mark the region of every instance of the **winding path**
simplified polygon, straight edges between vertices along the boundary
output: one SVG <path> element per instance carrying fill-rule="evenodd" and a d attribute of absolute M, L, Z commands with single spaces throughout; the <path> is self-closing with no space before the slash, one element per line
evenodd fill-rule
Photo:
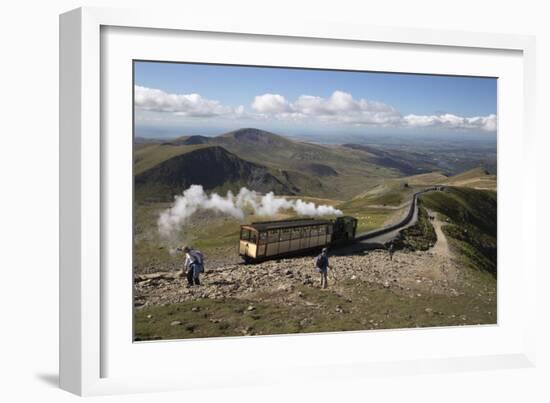
<path fill-rule="evenodd" d="M 450 257 L 450 251 L 447 239 L 445 235 L 442 230 L 442 226 L 447 225 L 439 219 L 437 213 L 428 209 L 430 216 L 434 217 L 432 224 L 434 228 L 436 234 L 437 240 L 435 244 L 431 250 L 434 254 L 439 255 L 446 257 Z"/>

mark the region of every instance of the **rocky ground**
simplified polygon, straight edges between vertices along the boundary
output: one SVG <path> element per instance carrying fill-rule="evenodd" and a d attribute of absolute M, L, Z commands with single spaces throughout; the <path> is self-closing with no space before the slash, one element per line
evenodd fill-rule
<path fill-rule="evenodd" d="M 269 261 L 253 265 L 231 265 L 207 269 L 205 274 L 201 276 L 202 285 L 198 287 L 186 288 L 187 281 L 175 272 L 165 272 L 135 276 L 135 302 L 137 307 L 159 304 L 170 304 L 203 298 L 223 299 L 228 298 L 236 298 L 255 299 L 255 296 L 271 291 L 286 291 L 288 298 L 292 299 L 292 291 L 299 285 L 318 287 L 320 275 L 314 270 L 313 257 L 307 257 Z M 347 281 L 364 281 L 377 284 L 412 295 L 421 292 L 456 295 L 460 292 L 454 287 L 461 270 L 453 260 L 430 251 L 424 252 L 396 252 L 391 261 L 387 252 L 380 250 L 367 251 L 361 255 L 333 256 L 330 261 L 332 268 L 329 277 L 330 289 L 345 294 L 346 288 L 341 285 Z"/>

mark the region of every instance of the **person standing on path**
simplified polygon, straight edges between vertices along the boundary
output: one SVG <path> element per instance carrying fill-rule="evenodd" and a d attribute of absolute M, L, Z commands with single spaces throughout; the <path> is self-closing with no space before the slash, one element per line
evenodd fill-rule
<path fill-rule="evenodd" d="M 194 285 L 200 286 L 200 281 L 199 274 L 203 271 L 203 267 L 202 254 L 198 251 L 185 246 L 183 250 L 186 256 L 184 264 L 180 275 L 182 278 L 185 273 L 188 282 L 187 287 L 190 287 Z"/>
<path fill-rule="evenodd" d="M 394 250 L 394 244 L 393 240 L 389 242 L 388 249 L 390 260 L 391 261 L 392 261 Z"/>
<path fill-rule="evenodd" d="M 321 254 L 318 255 L 315 260 L 315 265 L 317 270 L 321 276 L 321 288 L 327 288 L 328 284 L 328 272 L 329 266 L 328 249 L 323 247 Z"/>

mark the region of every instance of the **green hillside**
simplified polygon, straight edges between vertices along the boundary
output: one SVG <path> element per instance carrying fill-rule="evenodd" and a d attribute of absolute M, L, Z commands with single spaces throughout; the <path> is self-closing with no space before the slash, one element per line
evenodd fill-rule
<path fill-rule="evenodd" d="M 171 158 L 209 146 L 204 144 L 196 145 L 174 145 L 170 143 L 150 143 L 148 144 L 140 144 L 134 147 L 134 175 L 138 175 Z"/>
<path fill-rule="evenodd" d="M 222 148 L 243 161 L 254 164 L 268 172 L 271 177 L 258 188 L 246 178 L 237 179 L 231 176 L 231 181 L 224 186 L 216 185 L 218 189 L 233 188 L 238 185 L 251 186 L 253 190 L 264 191 L 267 184 L 281 183 L 273 189 L 286 194 L 294 194 L 337 199 L 348 199 L 381 182 L 385 179 L 399 176 L 398 171 L 380 166 L 366 153 L 339 146 L 327 146 L 294 141 L 278 135 L 256 129 L 241 129 L 215 137 L 193 136 L 182 137 L 166 142 L 137 144 L 135 148 L 134 173 L 136 177 L 136 193 L 139 199 L 142 195 L 159 194 L 165 199 L 166 191 L 161 187 L 151 185 L 151 181 L 143 180 L 144 177 L 156 178 L 160 172 L 180 181 L 179 185 L 171 179 L 169 184 L 173 190 L 175 184 L 178 191 L 189 182 L 188 171 L 168 172 L 169 168 L 179 167 L 188 154 L 211 147 Z M 211 160 L 197 161 L 197 169 L 208 170 L 213 169 Z M 150 188 L 144 191 L 140 188 L 145 184 Z M 174 159 L 180 163 L 167 162 Z"/>
<path fill-rule="evenodd" d="M 376 146 L 355 144 L 344 144 L 341 146 L 353 150 L 357 150 L 367 154 L 372 161 L 379 166 L 396 170 L 405 175 L 418 174 L 433 171 L 438 169 L 437 164 L 425 154 L 411 150 L 404 151 L 394 150 L 383 150 Z"/>
<path fill-rule="evenodd" d="M 491 174 L 483 168 L 477 168 L 459 174 L 449 178 L 445 183 L 446 185 L 465 187 L 480 189 L 495 190 L 496 192 L 497 182 L 496 175 Z"/>
<path fill-rule="evenodd" d="M 373 158 L 360 151 L 351 150 L 345 147 L 321 145 L 290 140 L 282 136 L 256 129 L 241 129 L 212 139 L 213 143 L 218 144 L 235 154 L 250 161 L 265 165 L 275 170 L 283 171 L 299 189 L 298 194 L 312 196 L 339 199 L 348 199 L 379 183 L 384 179 L 399 176 L 398 171 L 383 167 L 376 164 Z"/>
<path fill-rule="evenodd" d="M 497 198 L 496 191 L 458 188 L 448 188 L 443 192 L 427 193 L 421 197 L 424 206 L 438 212 L 444 216 L 449 223 L 442 228 L 453 247 L 456 248 L 466 263 L 473 268 L 484 270 L 496 275 L 497 271 Z"/>
<path fill-rule="evenodd" d="M 175 146 L 176 148 L 187 147 L 193 148 L 163 161 L 149 169 L 135 175 L 135 194 L 138 201 L 169 201 L 193 184 L 200 184 L 207 190 L 216 190 L 221 192 L 229 190 L 235 191 L 244 186 L 258 191 L 265 192 L 273 191 L 279 194 L 294 194 L 298 190 L 287 181 L 282 181 L 275 177 L 267 167 L 244 160 L 222 148 L 218 146 Z"/>

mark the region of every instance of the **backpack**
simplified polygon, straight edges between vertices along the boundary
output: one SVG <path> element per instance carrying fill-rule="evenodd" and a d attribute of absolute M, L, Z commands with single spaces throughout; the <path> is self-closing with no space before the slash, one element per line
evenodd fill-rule
<path fill-rule="evenodd" d="M 194 260 L 196 263 L 200 265 L 200 272 L 204 272 L 204 257 L 202 253 L 198 250 L 192 250 L 190 253 L 190 255 Z"/>
<path fill-rule="evenodd" d="M 318 269 L 323 269 L 323 261 L 326 261 L 327 257 L 322 255 L 324 254 L 319 254 L 315 259 L 315 267 Z"/>

